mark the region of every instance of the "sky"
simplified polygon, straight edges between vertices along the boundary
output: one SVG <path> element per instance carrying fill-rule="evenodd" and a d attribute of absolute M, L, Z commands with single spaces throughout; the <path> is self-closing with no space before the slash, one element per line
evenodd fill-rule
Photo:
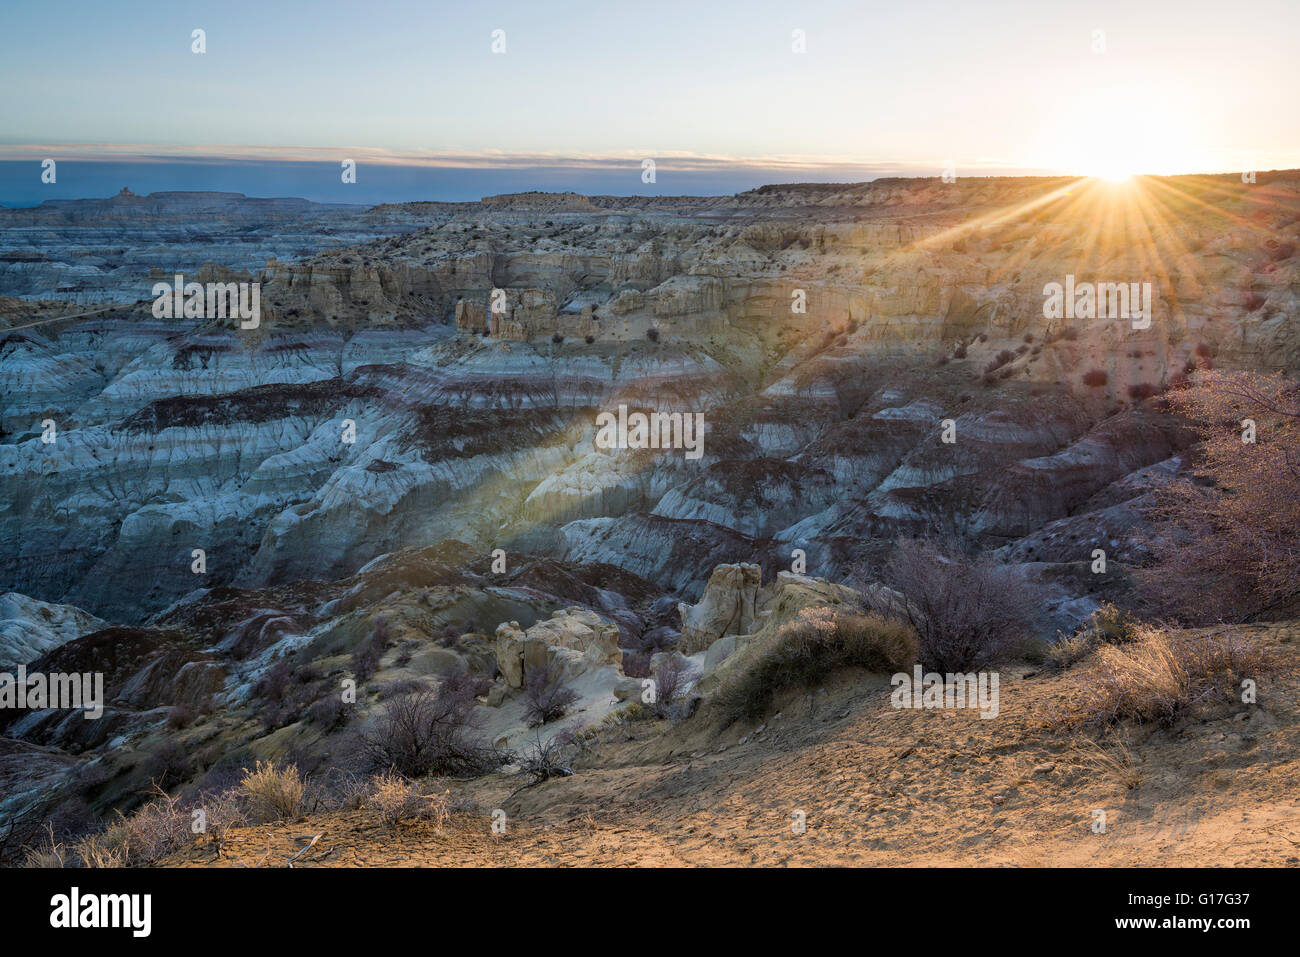
<path fill-rule="evenodd" d="M 351 203 L 393 199 L 470 199 L 488 193 L 543 187 L 632 194 L 733 192 L 766 182 L 866 180 L 881 175 L 938 175 L 950 162 L 957 175 L 1004 173 L 1220 172 L 1299 167 L 1300 1 L 1240 0 L 1230 5 L 1192 0 L 790 2 L 711 0 L 466 2 L 221 0 L 217 3 L 48 0 L 0 5 L 0 201 L 13 205 L 78 195 L 126 175 L 136 193 L 168 188 L 214 188 Z M 39 162 L 48 156 L 60 162 L 57 183 L 41 184 Z M 358 161 L 357 183 L 343 184 L 337 171 L 346 157 Z M 193 53 L 193 30 L 205 31 L 206 53 Z M 655 182 L 642 180 L 644 159 L 656 161 Z M 493 53 L 494 31 L 504 31 L 504 52 Z"/>

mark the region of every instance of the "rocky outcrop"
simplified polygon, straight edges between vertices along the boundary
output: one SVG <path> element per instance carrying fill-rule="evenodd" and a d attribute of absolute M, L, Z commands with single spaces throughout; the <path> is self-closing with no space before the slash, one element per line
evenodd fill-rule
<path fill-rule="evenodd" d="M 6 670 L 30 662 L 62 644 L 104 627 L 107 623 L 77 607 L 39 601 L 15 592 L 0 593 L 0 670 Z"/>
<path fill-rule="evenodd" d="M 590 610 L 574 606 L 557 611 L 550 619 L 541 621 L 524 631 L 516 621 L 502 623 L 496 629 L 496 651 L 498 668 L 510 688 L 522 688 L 530 671 L 553 664 L 575 677 L 588 671 L 610 666 L 622 673 L 622 652 L 619 646 L 620 631 L 617 625 L 605 620 Z"/>
<path fill-rule="evenodd" d="M 805 608 L 822 607 L 856 613 L 872 608 L 889 612 L 903 609 L 903 596 L 882 585 L 874 584 L 865 596 L 847 586 L 819 578 L 782 571 L 768 585 L 762 585 L 757 565 L 723 565 L 715 569 L 700 603 L 693 607 L 682 605 L 683 628 L 680 654 L 702 656 L 697 659 L 701 690 L 707 692 L 717 687 L 716 674 L 731 657 L 754 641 L 766 637 L 792 620 Z"/>
<path fill-rule="evenodd" d="M 757 565 L 747 564 L 723 565 L 714 569 L 699 603 L 693 606 L 684 603 L 679 606 L 682 622 L 680 647 L 683 653 L 689 655 L 708 648 L 716 639 L 728 634 L 743 634 L 751 631 L 758 613 L 758 594 L 761 583 L 761 571 Z"/>

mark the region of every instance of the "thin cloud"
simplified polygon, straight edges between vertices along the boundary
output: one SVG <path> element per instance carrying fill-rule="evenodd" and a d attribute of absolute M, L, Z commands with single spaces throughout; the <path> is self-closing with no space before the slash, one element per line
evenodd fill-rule
<path fill-rule="evenodd" d="M 665 171 L 705 173 L 752 170 L 818 178 L 828 175 L 845 175 L 857 180 L 900 175 L 937 175 L 948 161 L 929 159 L 901 161 L 845 156 L 810 156 L 790 155 L 730 156 L 679 151 L 626 151 L 605 154 L 509 153 L 502 151 L 396 151 L 378 148 L 237 146 L 213 144 L 158 146 L 135 144 L 0 144 L 0 160 L 38 160 L 48 158 L 86 162 L 154 162 L 161 163 L 264 162 L 336 163 L 345 158 L 369 164 L 397 167 L 500 170 L 537 168 L 584 169 L 639 168 L 643 159 L 651 158 Z M 983 160 L 970 166 L 971 172 L 1036 174 L 1054 171 L 1022 167 L 1000 160 Z"/>

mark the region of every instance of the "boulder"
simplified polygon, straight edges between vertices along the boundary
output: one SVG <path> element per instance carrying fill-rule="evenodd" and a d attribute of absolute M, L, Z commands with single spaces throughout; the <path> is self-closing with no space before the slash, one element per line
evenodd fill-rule
<path fill-rule="evenodd" d="M 614 687 L 614 697 L 620 701 L 639 701 L 643 689 L 642 678 L 623 677 L 616 680 Z"/>
<path fill-rule="evenodd" d="M 705 674 L 710 674 L 725 660 L 736 651 L 738 636 L 730 635 L 719 639 L 711 644 L 706 651 L 703 666 Z"/>

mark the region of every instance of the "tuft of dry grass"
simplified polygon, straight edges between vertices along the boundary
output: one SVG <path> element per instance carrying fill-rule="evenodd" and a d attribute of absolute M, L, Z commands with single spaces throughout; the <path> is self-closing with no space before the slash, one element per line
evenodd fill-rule
<path fill-rule="evenodd" d="M 1103 774 L 1114 774 L 1126 790 L 1137 790 L 1143 781 L 1143 772 L 1137 767 L 1133 754 L 1121 740 L 1113 740 L 1109 749 L 1091 738 L 1085 738 L 1083 745 L 1078 746 L 1080 766 L 1095 773 Z"/>
<path fill-rule="evenodd" d="M 1138 618 L 1109 602 L 1105 602 L 1093 612 L 1084 628 L 1092 633 L 1096 640 L 1113 644 L 1123 644 L 1137 640 L 1140 635 L 1141 622 Z"/>
<path fill-rule="evenodd" d="M 1043 665 L 1058 670 L 1068 669 L 1090 655 L 1102 644 L 1126 644 L 1136 641 L 1141 633 L 1142 622 L 1137 617 L 1109 602 L 1104 602 L 1094 611 L 1074 635 L 1059 640 L 1048 647 L 1043 655 Z"/>
<path fill-rule="evenodd" d="M 382 821 L 391 828 L 403 820 L 420 819 L 432 820 L 440 832 L 451 816 L 447 789 L 430 795 L 422 795 L 412 783 L 400 775 L 390 772 L 386 772 L 373 779 L 371 792 L 365 806 L 378 812 Z"/>
<path fill-rule="evenodd" d="M 752 720 L 760 717 L 767 711 L 776 693 L 790 687 L 815 685 L 842 668 L 858 667 L 873 671 L 894 672 L 909 667 L 917 661 L 917 639 L 915 631 L 908 625 L 874 613 L 862 614 L 839 613 L 825 606 L 802 609 L 796 618 L 779 629 L 752 653 L 742 669 L 733 674 L 717 692 L 727 724 L 742 718 Z"/>
<path fill-rule="evenodd" d="M 152 865 L 195 839 L 191 812 L 182 807 L 178 798 L 158 789 L 156 798 L 128 816 L 120 815 L 102 831 L 84 837 L 70 847 L 54 842 L 52 833 L 45 845 L 27 851 L 28 866 L 36 867 L 82 866 L 92 868 L 111 868 Z"/>
<path fill-rule="evenodd" d="M 304 785 L 296 767 L 292 765 L 277 769 L 272 761 L 265 762 L 258 761 L 254 771 L 245 770 L 241 786 L 248 802 L 250 818 L 257 823 L 297 819 L 303 811 Z"/>
<path fill-rule="evenodd" d="M 1065 670 L 1087 657 L 1095 650 L 1097 643 L 1094 633 L 1088 630 L 1082 630 L 1067 638 L 1061 638 L 1046 648 L 1043 658 L 1044 666 L 1058 670 Z"/>
<path fill-rule="evenodd" d="M 1110 726 L 1125 721 L 1171 726 L 1199 705 L 1210 702 L 1230 700 L 1239 689 L 1242 679 L 1255 679 L 1274 670 L 1272 656 L 1233 631 L 1210 634 L 1177 634 L 1153 625 L 1134 624 L 1132 640 L 1122 645 L 1103 643 L 1097 647 L 1097 664 L 1083 672 L 1075 682 L 1073 706 L 1054 720 L 1059 727 L 1090 725 Z"/>

